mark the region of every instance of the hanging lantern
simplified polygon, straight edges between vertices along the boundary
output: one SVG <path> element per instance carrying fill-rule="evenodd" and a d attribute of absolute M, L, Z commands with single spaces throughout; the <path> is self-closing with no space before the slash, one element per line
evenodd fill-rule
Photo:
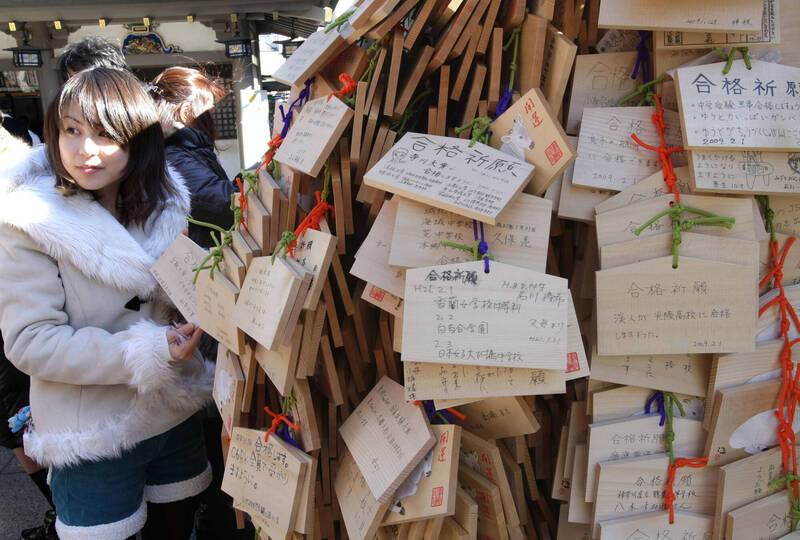
<path fill-rule="evenodd" d="M 216 41 L 225 45 L 225 53 L 228 58 L 246 57 L 252 55 L 252 47 L 250 38 L 245 38 L 236 33 L 233 37 L 219 40 Z"/>
<path fill-rule="evenodd" d="M 26 42 L 21 46 L 4 49 L 13 53 L 13 63 L 15 67 L 29 68 L 42 66 L 42 49 L 31 46 Z"/>

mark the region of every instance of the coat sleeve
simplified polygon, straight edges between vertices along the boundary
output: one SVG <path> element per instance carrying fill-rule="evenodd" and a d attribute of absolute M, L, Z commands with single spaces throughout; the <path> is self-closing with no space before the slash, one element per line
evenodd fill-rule
<path fill-rule="evenodd" d="M 136 387 L 140 394 L 170 384 L 177 375 L 173 367 L 166 336 L 166 328 L 148 320 L 142 320 L 124 331 L 113 333 L 95 327 L 73 328 L 64 309 L 66 297 L 56 261 L 41 251 L 26 234 L 7 226 L 0 226 L 0 326 L 8 359 L 21 371 L 41 379 L 75 385 L 107 385 L 124 384 Z"/>
<path fill-rule="evenodd" d="M 191 214 L 194 219 L 215 224 L 228 230 L 233 223 L 233 215 L 230 209 L 230 203 L 231 195 L 238 191 L 234 183 L 229 180 L 211 151 L 205 151 L 193 153 L 181 148 L 168 148 L 168 160 L 169 166 L 182 176 L 191 196 Z"/>

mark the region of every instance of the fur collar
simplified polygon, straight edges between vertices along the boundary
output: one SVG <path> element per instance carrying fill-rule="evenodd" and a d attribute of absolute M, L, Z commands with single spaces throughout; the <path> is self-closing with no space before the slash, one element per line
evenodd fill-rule
<path fill-rule="evenodd" d="M 45 146 L 41 145 L 24 153 L 3 157 L 3 170 L 0 174 L 0 222 L 21 230 L 27 234 L 52 258 L 67 261 L 89 278 L 119 290 L 133 293 L 143 298 L 150 298 L 157 289 L 157 283 L 148 270 L 186 226 L 185 217 L 190 211 L 190 196 L 182 178 L 172 169 L 168 169 L 168 176 L 179 194 L 167 202 L 166 208 L 149 219 L 144 228 L 138 226 L 124 227 L 88 193 L 65 196 L 55 189 L 55 177 L 48 160 Z"/>

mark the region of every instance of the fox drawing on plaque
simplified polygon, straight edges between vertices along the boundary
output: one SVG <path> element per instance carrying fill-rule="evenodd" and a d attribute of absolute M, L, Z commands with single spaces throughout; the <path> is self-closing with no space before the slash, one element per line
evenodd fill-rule
<path fill-rule="evenodd" d="M 772 165 L 762 160 L 762 152 L 746 151 L 743 154 L 743 158 L 739 165 L 740 170 L 744 172 L 748 188 L 752 189 L 759 180 L 765 186 L 770 186 L 771 175 L 774 169 Z"/>
<path fill-rule="evenodd" d="M 503 143 L 499 149 L 502 152 L 506 153 L 524 161 L 525 159 L 525 152 L 533 150 L 534 144 L 527 130 L 524 125 L 522 115 L 518 114 L 509 132 L 501 137 Z"/>

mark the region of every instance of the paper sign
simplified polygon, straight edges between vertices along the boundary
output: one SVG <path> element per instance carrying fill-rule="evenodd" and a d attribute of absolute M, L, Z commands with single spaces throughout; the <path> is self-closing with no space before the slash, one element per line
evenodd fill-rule
<path fill-rule="evenodd" d="M 669 512 L 660 513 L 664 508 L 664 496 L 666 488 L 669 456 L 662 454 L 655 456 L 600 463 L 593 520 L 596 533 L 608 522 L 615 523 L 619 517 L 636 515 L 653 517 L 652 521 L 643 521 L 640 535 L 649 529 L 655 532 L 672 531 L 680 533 L 687 531 L 696 538 L 703 539 L 703 533 L 709 532 L 713 521 L 710 515 L 715 505 L 717 481 L 717 471 L 714 467 L 692 468 L 681 468 L 676 472 L 673 490 L 676 498 L 673 507 L 676 511 L 707 515 L 697 526 L 690 521 L 681 521 L 681 514 L 675 515 L 675 524 L 669 525 Z M 611 536 L 607 535 L 600 538 L 622 539 L 626 536 Z"/>
<path fill-rule="evenodd" d="M 397 215 L 390 245 L 389 265 L 414 268 L 423 266 L 440 265 L 473 260 L 471 252 L 440 245 L 442 240 L 472 246 L 475 240 L 473 221 L 453 213 L 408 199 L 398 198 Z M 499 216 L 497 225 L 483 225 L 483 233 L 490 253 L 496 260 L 541 272 L 545 270 L 546 258 L 552 208 L 552 203 L 536 196 L 520 193 Z M 482 238 L 478 224 L 478 239 Z"/>
<path fill-rule="evenodd" d="M 273 435 L 265 443 L 263 431 L 248 429 L 238 427 L 233 430 L 221 489 L 233 497 L 237 508 L 244 510 L 259 519 L 263 534 L 268 534 L 273 538 L 289 539 L 294 528 L 302 482 L 307 469 L 306 460 L 298 456 L 303 453 Z"/>
<path fill-rule="evenodd" d="M 618 107 L 620 100 L 633 92 L 638 84 L 637 80 L 631 78 L 635 65 L 638 52 L 634 51 L 630 52 L 619 52 L 603 54 L 577 54 L 570 101 L 569 114 L 566 125 L 566 132 L 572 134 L 578 134 L 584 108 Z M 637 33 L 637 43 L 639 38 Z"/>
<path fill-rule="evenodd" d="M 335 96 L 331 99 L 323 97 L 307 102 L 300 111 L 300 115 L 294 121 L 287 134 L 285 139 L 278 149 L 274 156 L 275 160 L 312 177 L 316 177 L 333 149 L 338 144 L 339 138 L 344 131 L 353 115 L 353 110 Z"/>
<path fill-rule="evenodd" d="M 651 117 L 656 110 L 652 107 L 606 107 L 602 108 L 584 108 L 578 144 L 578 154 L 571 183 L 577 186 L 587 186 L 620 191 L 651 175 L 662 168 L 658 154 L 639 145 L 630 136 L 635 133 L 643 142 L 655 146 L 659 145 L 659 135 Z M 672 111 L 664 111 L 665 137 L 669 147 L 681 147 L 680 125 L 678 115 Z M 674 166 L 686 165 L 685 153 L 672 153 Z"/>
<path fill-rule="evenodd" d="M 719 467 L 718 494 L 714 518 L 717 525 L 714 530 L 713 540 L 718 540 L 731 535 L 726 535 L 727 514 L 732 510 L 739 508 L 749 503 L 763 498 L 777 491 L 782 491 L 785 495 L 784 486 L 774 487 L 770 485 L 772 481 L 785 475 L 783 468 L 781 448 L 777 447 Z"/>
<path fill-rule="evenodd" d="M 403 268 L 390 266 L 389 261 L 392 233 L 396 217 L 398 205 L 397 200 L 393 199 L 383 204 L 367 236 L 355 255 L 355 260 L 349 272 L 362 280 L 375 285 L 401 299 L 404 295 L 405 281 Z M 374 293 L 378 296 L 377 300 L 382 300 L 379 293 Z"/>
<path fill-rule="evenodd" d="M 694 48 L 751 46 L 761 44 L 775 44 L 780 43 L 780 29 L 779 0 L 764 0 L 760 34 L 737 32 L 730 33 L 720 32 L 708 33 L 704 32 L 664 31 L 656 31 L 653 36 L 653 41 L 655 49 L 665 49 Z"/>
<path fill-rule="evenodd" d="M 779 193 L 796 194 L 800 193 L 800 153 L 794 152 L 732 151 L 713 150 L 691 150 L 689 154 L 689 163 L 694 173 L 692 187 L 694 191 L 701 192 L 736 193 Z"/>
<path fill-rule="evenodd" d="M 244 335 L 232 318 L 240 291 L 220 272 L 215 272 L 213 280 L 209 271 L 200 271 L 196 285 L 198 316 L 198 324 L 208 334 L 236 354 L 242 354 L 244 350 Z"/>
<path fill-rule="evenodd" d="M 292 271 L 285 260 L 279 256 L 273 264 L 269 256 L 254 258 L 244 282 L 241 294 L 232 315 L 233 322 L 265 348 L 275 351 L 283 343 L 285 326 L 298 294 L 301 282 Z"/>
<path fill-rule="evenodd" d="M 497 262 L 490 263 L 490 273 L 485 273 L 483 260 L 465 263 L 407 270 L 406 279 L 402 360 L 406 361 L 563 370 L 566 365 L 568 291 L 565 279 Z"/>
<path fill-rule="evenodd" d="M 340 427 L 339 432 L 365 478 L 373 495 L 379 501 L 387 501 L 412 470 L 434 445 L 436 439 L 422 409 L 404 400 L 403 387 L 384 375 Z"/>
<path fill-rule="evenodd" d="M 346 447 L 344 453 L 339 462 L 339 468 L 334 479 L 334 488 L 347 532 L 350 538 L 361 540 L 372 540 L 389 505 L 389 500 L 380 504 L 373 496 L 367 483 L 353 457 Z"/>
<path fill-rule="evenodd" d="M 451 515 L 455 512 L 457 472 L 459 464 L 459 452 L 461 437 L 461 427 L 454 425 L 435 425 L 431 427 L 436 438 L 436 444 L 433 448 L 428 472 L 426 467 L 419 471 L 420 475 L 413 494 L 401 499 L 398 505 L 403 511 L 388 511 L 383 521 L 383 525 L 394 524 L 433 518 L 446 515 Z"/>
<path fill-rule="evenodd" d="M 535 418 L 530 407 L 522 397 L 497 397 L 485 399 L 457 407 L 459 411 L 466 415 L 466 420 L 457 420 L 463 427 L 476 435 L 485 439 L 495 439 L 525 435 L 536 432 L 540 429 L 540 424 Z"/>
<path fill-rule="evenodd" d="M 758 32 L 761 28 L 761 21 L 763 0 L 708 0 L 704 2 L 693 0 L 673 0 L 667 3 L 654 3 L 648 0 L 605 0 L 600 7 L 598 24 L 599 28 L 628 28 L 646 30 L 675 30 L 713 32 Z"/>
<path fill-rule="evenodd" d="M 676 355 L 599 356 L 595 353 L 591 361 L 592 379 L 626 385 L 630 385 L 698 396 L 706 396 L 709 368 L 711 361 L 710 355 Z"/>
<path fill-rule="evenodd" d="M 480 143 L 470 147 L 470 140 L 408 132 L 364 175 L 364 184 L 393 193 L 494 225 L 498 216 L 514 197 L 532 178 L 534 167 L 528 163 Z"/>
<path fill-rule="evenodd" d="M 684 138 L 687 148 L 718 148 L 722 149 L 788 151 L 796 150 L 800 144 L 800 68 L 753 60 L 752 69 L 748 70 L 743 60 L 735 60 L 728 75 L 721 74 L 726 63 L 719 63 L 678 69 L 676 73 L 680 109 L 683 120 Z"/>
<path fill-rule="evenodd" d="M 347 47 L 347 43 L 336 30 L 332 30 L 326 33 L 323 29 L 310 35 L 273 74 L 274 79 L 290 86 L 297 85 L 303 85 L 306 79 L 310 78 L 342 50 Z"/>
<path fill-rule="evenodd" d="M 412 362 L 406 361 L 403 365 L 404 370 L 406 397 L 408 401 L 435 399 L 481 398 L 503 396 L 540 395 L 561 393 L 565 391 L 565 373 L 554 370 L 478 366 Z"/>
<path fill-rule="evenodd" d="M 218 345 L 214 383 L 212 394 L 226 431 L 229 435 L 235 426 L 239 426 L 239 416 L 245 388 L 245 376 L 237 356 L 226 349 L 223 345 Z"/>
<path fill-rule="evenodd" d="M 659 414 L 653 414 L 638 418 L 590 424 L 589 429 L 587 491 L 586 502 L 604 502 L 595 499 L 596 480 L 598 469 L 597 464 L 603 461 L 613 461 L 651 454 L 659 454 L 665 452 L 665 427 L 659 425 Z M 699 420 L 688 419 L 675 415 L 673 422 L 673 428 L 675 433 L 674 450 L 676 456 L 688 458 L 701 457 L 706 435 Z M 666 475 L 666 464 L 660 470 Z M 616 504 L 613 497 L 609 503 Z M 650 511 L 650 507 L 641 511 Z M 663 501 L 659 497 L 659 504 Z"/>
<path fill-rule="evenodd" d="M 151 268 L 151 272 L 164 291 L 181 313 L 187 322 L 198 324 L 197 299 L 195 288 L 192 282 L 194 278 L 194 269 L 198 267 L 207 254 L 205 250 L 193 242 L 186 235 L 180 235 L 161 256 Z"/>
<path fill-rule="evenodd" d="M 575 160 L 577 154 L 561 126 L 554 112 L 539 88 L 532 88 L 492 122 L 490 144 L 495 148 L 518 159 L 527 161 L 535 166 L 534 175 L 529 185 L 525 188 L 525 192 L 541 196 L 570 163 Z"/>
<path fill-rule="evenodd" d="M 630 354 L 667 354 L 753 351 L 755 344 L 755 322 L 757 301 L 755 291 L 747 292 L 753 279 L 752 267 L 681 257 L 678 269 L 672 268 L 672 257 L 663 257 L 597 272 L 598 353 L 611 355 Z"/>

